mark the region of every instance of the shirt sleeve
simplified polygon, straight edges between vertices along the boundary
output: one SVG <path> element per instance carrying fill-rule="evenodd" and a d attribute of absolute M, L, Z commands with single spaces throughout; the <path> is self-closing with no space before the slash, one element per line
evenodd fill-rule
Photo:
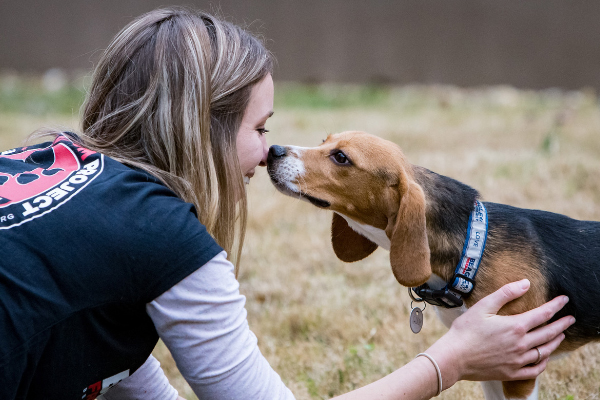
<path fill-rule="evenodd" d="M 283 383 L 280 377 L 270 366 L 258 348 L 256 336 L 249 329 L 245 307 L 245 297 L 239 293 L 239 284 L 234 275 L 234 267 L 226 258 L 224 250 L 203 266 L 148 304 L 146 308 L 160 336 L 171 352 L 180 371 L 198 397 L 204 400 L 220 399 L 247 399 L 290 400 L 295 398 L 291 392 Z"/>
<path fill-rule="evenodd" d="M 121 381 L 104 394 L 96 398 L 99 400 L 177 400 L 178 396 L 178 392 L 171 386 L 158 361 L 151 355 L 145 363 L 130 376 Z"/>

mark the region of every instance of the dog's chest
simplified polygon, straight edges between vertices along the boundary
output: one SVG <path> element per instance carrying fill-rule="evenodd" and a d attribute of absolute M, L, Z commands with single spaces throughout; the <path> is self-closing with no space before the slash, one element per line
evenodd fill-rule
<path fill-rule="evenodd" d="M 384 230 L 368 225 L 359 223 L 344 215 L 340 214 L 347 222 L 350 227 L 356 232 L 372 241 L 372 242 L 385 249 L 389 251 L 391 244 L 390 240 Z"/>
<path fill-rule="evenodd" d="M 454 320 L 459 317 L 467 311 L 466 306 L 462 305 L 464 306 L 449 309 L 443 307 L 433 306 L 437 316 L 448 329 Z"/>

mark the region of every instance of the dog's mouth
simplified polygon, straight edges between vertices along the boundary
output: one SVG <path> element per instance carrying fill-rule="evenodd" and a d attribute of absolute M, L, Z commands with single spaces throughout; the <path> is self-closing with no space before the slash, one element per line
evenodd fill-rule
<path fill-rule="evenodd" d="M 312 204 L 318 207 L 323 208 L 327 208 L 331 206 L 331 204 L 327 201 L 311 196 L 305 193 L 300 193 L 301 198 L 305 198 L 306 199 Z"/>
<path fill-rule="evenodd" d="M 331 203 L 327 201 L 310 195 L 304 192 L 296 190 L 288 186 L 288 182 L 279 180 L 273 171 L 268 171 L 271 180 L 274 186 L 282 193 L 291 197 L 303 200 L 306 200 L 312 204 L 320 208 L 327 208 L 331 206 Z"/>

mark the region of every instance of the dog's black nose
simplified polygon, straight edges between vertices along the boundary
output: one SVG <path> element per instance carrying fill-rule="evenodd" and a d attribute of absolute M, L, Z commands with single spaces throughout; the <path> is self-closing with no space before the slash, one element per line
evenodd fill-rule
<path fill-rule="evenodd" d="M 287 153 L 286 148 L 282 146 L 276 145 L 272 145 L 269 149 L 268 158 L 268 162 L 269 162 L 275 159 L 280 158 L 286 155 Z"/>

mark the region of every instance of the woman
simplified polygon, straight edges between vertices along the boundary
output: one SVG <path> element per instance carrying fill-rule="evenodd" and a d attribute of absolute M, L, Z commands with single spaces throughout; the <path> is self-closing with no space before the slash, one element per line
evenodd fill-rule
<path fill-rule="evenodd" d="M 236 222 L 238 243 L 243 241 L 246 218 L 245 184 L 266 160 L 265 124 L 273 112 L 272 58 L 259 41 L 239 28 L 206 15 L 177 8 L 146 13 L 123 29 L 106 50 L 97 67 L 84 109 L 82 134 L 56 133 L 52 142 L 2 153 L 0 160 L 0 206 L 11 216 L 0 220 L 0 248 L 12 256 L 0 259 L 0 338 L 0 399 L 94 399 L 101 395 L 108 399 L 175 399 L 179 397 L 150 353 L 160 336 L 171 351 L 183 376 L 201 399 L 286 399 L 294 397 L 258 350 L 256 338 L 248 326 L 234 266 L 226 259 L 233 251 Z M 563 296 L 523 315 L 504 317 L 495 315 L 502 305 L 526 292 L 528 281 L 510 284 L 471 307 L 427 353 L 372 384 L 338 398 L 427 399 L 459 380 L 522 379 L 537 377 L 573 319 L 568 316 L 542 328 L 533 329 L 549 320 L 567 301 Z"/>

